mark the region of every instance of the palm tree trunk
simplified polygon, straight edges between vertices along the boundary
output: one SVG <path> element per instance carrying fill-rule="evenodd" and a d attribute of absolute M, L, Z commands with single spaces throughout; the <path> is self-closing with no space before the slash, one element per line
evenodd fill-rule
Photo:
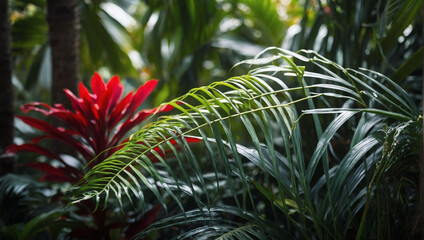
<path fill-rule="evenodd" d="M 53 78 L 51 90 L 51 98 L 52 104 L 59 103 L 69 106 L 69 101 L 63 91 L 64 87 L 75 93 L 77 88 L 78 78 L 79 34 L 78 1 L 76 0 L 47 0 L 47 18 L 49 25 L 49 34 L 52 56 Z"/>
<path fill-rule="evenodd" d="M 12 76 L 11 61 L 10 31 L 8 9 L 8 0 L 0 0 L 0 154 L 2 153 L 4 148 L 13 142 L 13 122 L 14 118 L 13 107 L 13 88 L 11 79 Z M 12 156 L 0 155 L 0 175 L 13 171 L 14 161 Z"/>
<path fill-rule="evenodd" d="M 71 104 L 64 92 L 63 89 L 68 89 L 75 93 L 77 89 L 78 77 L 79 42 L 79 27 L 78 4 L 78 0 L 47 0 L 47 20 L 49 24 L 49 37 L 52 56 L 52 72 L 51 101 L 52 105 L 57 103 L 62 104 L 69 109 Z M 52 149 L 57 153 L 73 154 L 66 145 L 59 142 L 52 142 Z M 55 126 L 62 126 L 61 122 L 57 120 L 53 120 L 52 123 Z"/>

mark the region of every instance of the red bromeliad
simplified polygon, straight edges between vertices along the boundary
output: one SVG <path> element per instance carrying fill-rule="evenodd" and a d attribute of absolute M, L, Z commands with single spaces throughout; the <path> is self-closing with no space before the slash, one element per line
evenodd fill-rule
<path fill-rule="evenodd" d="M 62 163 L 63 167 L 54 167 L 46 163 L 30 163 L 29 165 L 46 173 L 41 180 L 75 183 L 82 178 L 82 172 L 70 166 L 56 153 L 39 145 L 40 140 L 49 139 L 62 141 L 71 147 L 82 156 L 82 164 L 84 165 L 97 156 L 96 160 L 89 164 L 92 166 L 102 161 L 114 152 L 113 147 L 118 145 L 126 133 L 153 113 L 170 111 L 173 107 L 169 105 L 158 108 L 143 110 L 136 112 L 137 109 L 154 89 L 158 81 L 154 80 L 148 81 L 135 92 L 129 92 L 122 100 L 123 86 L 117 76 L 112 77 L 106 85 L 99 74 L 95 73 L 91 81 L 92 94 L 81 82 L 79 86 L 79 98 L 67 89 L 64 90 L 72 104 L 73 111 L 66 109 L 60 104 L 55 104 L 53 108 L 47 104 L 36 102 L 24 105 L 21 108 L 24 113 L 31 111 L 37 111 L 48 117 L 52 117 L 60 120 L 65 123 L 67 127 L 55 127 L 45 121 L 26 116 L 16 116 L 23 122 L 42 131 L 45 135 L 32 139 L 31 143 L 19 145 L 12 145 L 7 148 L 7 153 L 16 153 L 22 151 L 30 151 L 51 158 L 56 159 Z"/>
<path fill-rule="evenodd" d="M 63 142 L 80 155 L 81 166 L 88 164 L 92 167 L 105 159 L 117 150 L 119 144 L 126 141 L 122 139 L 128 131 L 154 113 L 171 111 L 173 107 L 168 105 L 146 110 L 136 111 L 157 85 L 158 80 L 150 80 L 137 89 L 135 93 L 131 92 L 121 99 L 123 92 L 123 86 L 117 76 L 112 77 L 106 85 L 99 74 L 95 73 L 91 80 L 91 94 L 81 82 L 79 86 L 79 98 L 67 89 L 64 90 L 72 104 L 73 111 L 66 109 L 60 104 L 56 104 L 52 107 L 44 103 L 35 102 L 21 106 L 22 112 L 37 111 L 48 117 L 53 117 L 65 123 L 65 127 L 56 127 L 45 121 L 26 116 L 16 116 L 23 122 L 43 132 L 43 136 L 33 138 L 31 142 L 20 145 L 12 144 L 6 149 L 7 153 L 15 153 L 23 151 L 33 152 L 59 161 L 62 165 L 58 167 L 42 162 L 32 162 L 27 165 L 45 172 L 40 181 L 66 182 L 74 184 L 83 178 L 84 170 L 80 167 L 71 166 L 61 155 L 41 146 L 40 142 L 45 139 L 50 139 Z M 75 229 L 69 234 L 75 237 L 82 232 L 87 236 L 93 235 L 107 240 L 109 229 L 126 227 L 125 237 L 129 238 L 149 225 L 161 210 L 161 206 L 154 207 L 139 221 L 132 220 L 132 223 L 119 221 L 106 224 L 106 209 L 94 211 L 94 204 L 89 201 L 85 201 L 77 205 L 83 215 L 91 214 L 96 224 L 95 228 L 84 227 Z M 189 142 L 198 142 L 198 138 L 185 138 Z M 156 151 L 162 156 L 167 152 L 161 152 L 157 147 Z M 158 161 L 152 154 L 151 161 Z M 96 157 L 95 161 L 90 160 Z"/>

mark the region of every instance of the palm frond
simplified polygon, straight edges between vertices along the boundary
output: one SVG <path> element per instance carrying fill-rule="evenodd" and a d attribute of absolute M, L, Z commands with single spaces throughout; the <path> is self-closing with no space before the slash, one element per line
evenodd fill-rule
<path fill-rule="evenodd" d="M 111 194 L 120 201 L 125 198 L 140 198 L 149 188 L 165 208 L 168 200 L 175 201 L 182 210 L 187 210 L 180 199 L 188 196 L 193 199 L 203 217 L 210 215 L 209 207 L 223 205 L 220 199 L 224 198 L 237 208 L 250 211 L 258 215 L 264 211 L 269 218 L 280 219 L 276 228 L 280 231 L 295 231 L 298 236 L 308 238 L 312 233 L 321 239 L 346 237 L 353 224 L 364 224 L 353 222 L 365 205 L 369 206 L 371 193 L 375 188 L 374 176 L 383 174 L 392 166 L 380 164 L 395 147 L 381 140 L 382 122 L 389 125 L 405 124 L 415 126 L 421 121 L 417 108 L 406 92 L 391 80 L 375 72 L 364 69 L 346 69 L 312 51 L 303 50 L 296 53 L 276 48 L 268 48 L 254 59 L 243 62 L 252 66 L 261 65 L 245 75 L 193 89 L 187 94 L 168 103 L 176 109 L 175 115 L 161 117 L 132 135 L 129 142 L 108 159 L 91 169 L 77 188 L 75 202 L 95 197 L 99 203 L 103 196 L 106 203 Z M 346 131 L 346 125 L 354 123 L 360 119 L 352 142 L 339 161 L 332 146 L 339 139 L 338 134 Z M 313 115 L 312 122 L 316 131 L 304 133 L 303 122 L 309 120 L 308 115 Z M 223 227 L 238 236 L 253 233 L 239 230 L 242 226 L 231 229 Z M 302 146 L 306 138 L 317 139 L 313 146 Z M 190 144 L 187 137 L 200 139 L 202 143 Z M 271 203 L 264 210 L 258 202 Z M 211 228 L 206 227 L 201 231 L 209 235 Z M 158 163 L 152 163 L 151 155 L 158 159 Z M 370 118 L 375 125 L 366 125 Z M 258 200 L 258 191 L 263 198 Z"/>
<path fill-rule="evenodd" d="M 30 189 L 34 189 L 36 187 L 40 187 L 40 183 L 35 182 L 30 179 L 18 175 L 8 174 L 0 177 L 0 208 L 1 212 L 0 217 L 0 224 L 3 225 L 14 224 L 26 221 L 35 215 L 34 212 L 34 207 L 31 206 L 31 204 L 36 203 L 37 199 L 35 199 L 36 194 L 30 194 Z"/>
<path fill-rule="evenodd" d="M 244 211 L 238 208 L 227 206 L 224 207 L 214 207 L 207 209 L 198 209 L 192 210 L 170 217 L 159 220 L 137 235 L 135 239 L 141 238 L 154 230 L 176 228 L 180 227 L 183 225 L 190 225 L 193 227 L 188 233 L 178 234 L 172 239 L 271 239 L 281 237 L 285 237 L 285 239 L 293 239 L 287 232 L 283 234 L 277 232 L 275 228 L 275 224 L 250 212 Z M 265 235 L 259 230 L 260 228 L 268 230 L 266 232 L 274 233 L 269 235 Z"/>

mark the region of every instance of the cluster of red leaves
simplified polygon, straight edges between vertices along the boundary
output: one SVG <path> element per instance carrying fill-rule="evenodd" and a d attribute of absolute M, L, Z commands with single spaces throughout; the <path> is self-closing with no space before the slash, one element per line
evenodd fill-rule
<path fill-rule="evenodd" d="M 46 121 L 26 116 L 15 116 L 25 123 L 43 132 L 42 136 L 33 138 L 30 143 L 20 145 L 12 144 L 6 149 L 6 153 L 13 154 L 24 151 L 36 153 L 59 161 L 62 165 L 57 167 L 45 162 L 32 162 L 28 165 L 45 173 L 39 181 L 67 182 L 73 184 L 77 183 L 83 176 L 83 168 L 70 165 L 60 154 L 40 145 L 42 140 L 49 139 L 65 143 L 78 155 L 82 167 L 90 162 L 90 167 L 92 167 L 105 159 L 118 149 L 118 145 L 127 140 L 121 141 L 126 133 L 153 113 L 170 111 L 173 107 L 169 105 L 151 109 L 136 111 L 154 89 L 158 81 L 150 80 L 133 92 L 129 92 L 125 97 L 121 98 L 123 91 L 123 86 L 117 76 L 112 77 L 106 85 L 99 74 L 95 73 L 91 80 L 91 92 L 80 82 L 79 87 L 79 98 L 67 89 L 64 90 L 72 105 L 72 110 L 66 109 L 62 104 L 55 104 L 53 107 L 44 103 L 35 102 L 21 106 L 22 112 L 36 111 L 48 117 L 57 119 L 64 123 L 64 127 L 56 127 Z M 126 227 L 125 237 L 129 238 L 149 225 L 159 213 L 161 206 L 155 206 L 140 219 L 130 222 L 113 222 L 106 224 L 107 219 L 105 210 L 94 211 L 94 204 L 90 201 L 84 201 L 77 206 L 83 215 L 91 214 L 97 227 L 91 228 L 85 226 L 70 233 L 75 236 L 82 232 L 86 236 L 103 236 L 107 238 L 109 229 Z M 197 138 L 185 138 L 187 142 L 199 142 Z M 162 157 L 167 152 L 162 152 L 159 148 L 154 148 Z M 156 161 L 156 159 L 152 156 L 152 161 Z M 95 157 L 96 161 L 90 161 Z M 176 144 L 175 140 L 170 143 Z"/>
<path fill-rule="evenodd" d="M 79 87 L 79 98 L 67 89 L 64 90 L 72 105 L 73 111 L 66 109 L 62 104 L 56 104 L 52 107 L 47 104 L 36 102 L 24 105 L 21 108 L 24 113 L 31 111 L 37 111 L 48 117 L 56 118 L 65 123 L 65 127 L 56 127 L 45 121 L 26 116 L 16 116 L 20 120 L 29 125 L 44 132 L 43 136 L 33 138 L 30 143 L 19 145 L 13 144 L 6 149 L 7 153 L 15 153 L 23 151 L 33 152 L 47 157 L 51 159 L 56 159 L 62 163 L 63 167 L 54 167 L 47 163 L 36 162 L 29 165 L 46 173 L 41 180 L 75 183 L 82 178 L 82 171 L 71 166 L 57 154 L 39 144 L 41 140 L 51 139 L 63 142 L 82 156 L 81 163 L 84 165 L 97 156 L 96 161 L 91 163 L 91 167 L 109 156 L 115 151 L 113 147 L 118 145 L 126 133 L 153 113 L 170 111 L 173 107 L 169 105 L 135 112 L 157 85 L 158 80 L 150 80 L 140 87 L 135 92 L 130 92 L 121 99 L 123 92 L 123 87 L 118 76 L 112 77 L 106 85 L 99 74 L 95 73 L 91 80 L 91 87 L 92 93 L 80 82 Z"/>

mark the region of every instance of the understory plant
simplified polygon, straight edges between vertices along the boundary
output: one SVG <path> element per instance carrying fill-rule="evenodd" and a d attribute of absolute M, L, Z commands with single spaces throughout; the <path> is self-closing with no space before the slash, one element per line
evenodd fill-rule
<path fill-rule="evenodd" d="M 160 230 L 163 238 L 196 239 L 390 239 L 413 238 L 419 236 L 419 229 L 415 228 L 417 219 L 418 157 L 422 135 L 422 118 L 416 104 L 404 90 L 390 79 L 373 70 L 345 68 L 313 51 L 303 50 L 296 53 L 277 48 L 269 48 L 253 59 L 241 62 L 256 67 L 246 75 L 235 77 L 203 87 L 192 89 L 189 93 L 161 106 L 172 106 L 178 113 L 168 116 L 164 116 L 140 129 L 120 149 L 90 169 L 73 191 L 75 204 L 94 198 L 100 206 L 113 199 L 143 201 L 145 193 L 152 192 L 167 211 L 175 204 L 181 212 L 155 222 L 136 237 L 141 238 L 152 232 Z M 201 140 L 200 144 L 190 145 L 186 138 Z M 169 154 L 160 156 L 158 149 Z M 152 161 L 151 155 L 155 155 L 157 161 Z"/>
<path fill-rule="evenodd" d="M 117 76 L 112 77 L 106 84 L 96 72 L 91 80 L 91 92 L 80 82 L 79 87 L 79 97 L 75 96 L 71 91 L 64 89 L 72 105 L 72 109 L 66 109 L 62 104 L 49 105 L 44 103 L 34 102 L 20 107 L 24 113 L 34 111 L 46 116 L 48 120 L 55 119 L 60 121 L 63 125 L 59 127 L 39 118 L 26 116 L 15 116 L 28 125 L 41 131 L 43 135 L 33 138 L 30 143 L 26 143 L 19 145 L 15 144 L 11 145 L 6 149 L 6 153 L 13 154 L 24 151 L 31 152 L 47 157 L 47 161 L 29 161 L 26 165 L 44 172 L 40 181 L 45 181 L 74 184 L 81 180 L 85 172 L 84 167 L 92 168 L 103 161 L 119 148 L 119 144 L 126 141 L 125 136 L 133 128 L 154 113 L 170 111 L 174 106 L 164 105 L 154 109 L 136 110 L 144 101 L 154 89 L 158 81 L 150 80 L 133 92 L 131 91 L 122 98 L 123 86 Z M 90 239 L 110 239 L 113 234 L 121 238 L 129 238 L 150 224 L 162 208 L 160 205 L 147 205 L 148 210 L 129 213 L 126 217 L 122 215 L 114 208 L 108 208 L 106 205 L 95 211 L 95 201 L 87 200 L 76 205 L 76 210 L 62 217 L 73 223 L 69 235 L 71 237 Z M 53 150 L 45 140 L 52 140 L 50 146 L 59 141 L 69 149 L 73 157 Z M 66 203 L 66 196 L 59 192 L 52 197 L 52 203 L 59 201 Z M 156 154 L 160 157 L 166 153 L 158 150 Z M 151 155 L 153 162 L 157 158 Z"/>

